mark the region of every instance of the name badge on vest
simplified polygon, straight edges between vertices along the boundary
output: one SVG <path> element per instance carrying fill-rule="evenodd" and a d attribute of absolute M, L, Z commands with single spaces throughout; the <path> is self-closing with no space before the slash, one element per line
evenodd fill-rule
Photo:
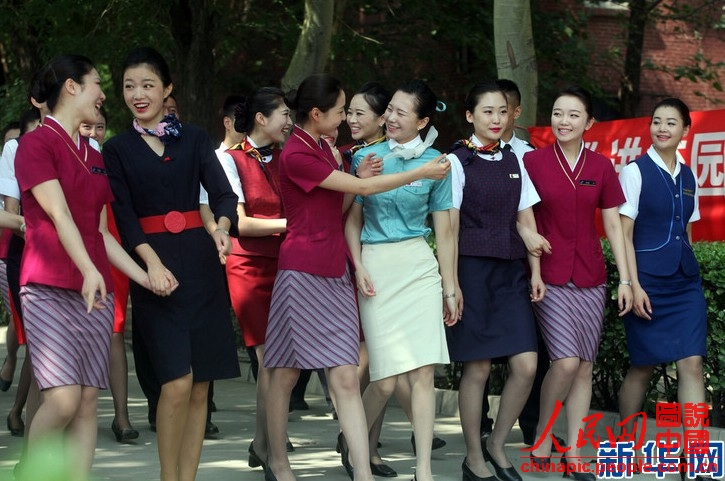
<path fill-rule="evenodd" d="M 596 181 L 592 180 L 580 180 L 579 183 L 580 185 L 587 186 L 594 186 L 596 185 Z"/>
<path fill-rule="evenodd" d="M 92 172 L 90 173 L 96 174 L 107 175 L 107 170 L 103 168 L 95 166 L 92 166 L 90 170 Z"/>
<path fill-rule="evenodd" d="M 520 177 L 518 173 L 510 173 L 509 176 L 510 179 L 518 179 Z"/>
<path fill-rule="evenodd" d="M 408 184 L 405 185 L 408 187 L 421 187 L 423 184 L 421 180 L 415 180 Z"/>
<path fill-rule="evenodd" d="M 694 197 L 695 193 L 696 192 L 692 189 L 683 188 L 683 194 L 687 196 Z"/>

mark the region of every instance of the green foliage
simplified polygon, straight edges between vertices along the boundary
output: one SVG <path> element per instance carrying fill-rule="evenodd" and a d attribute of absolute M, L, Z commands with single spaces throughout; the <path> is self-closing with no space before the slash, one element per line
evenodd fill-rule
<path fill-rule="evenodd" d="M 700 265 L 702 284 L 707 306 L 708 335 L 707 342 L 707 357 L 704 362 L 707 389 L 712 405 L 711 426 L 725 426 L 725 246 L 725 242 L 698 242 L 692 245 Z M 608 282 L 609 295 L 605 309 L 604 324 L 597 361 L 594 366 L 592 408 L 613 411 L 618 411 L 618 402 L 617 398 L 621 383 L 629 367 L 629 361 L 623 323 L 617 313 L 616 295 L 619 279 L 608 242 L 604 241 L 603 244 L 609 277 Z M 644 410 L 649 414 L 654 414 L 654 404 L 658 401 L 666 400 L 672 402 L 677 400 L 677 384 L 674 364 L 668 364 L 657 367 L 647 393 Z"/>

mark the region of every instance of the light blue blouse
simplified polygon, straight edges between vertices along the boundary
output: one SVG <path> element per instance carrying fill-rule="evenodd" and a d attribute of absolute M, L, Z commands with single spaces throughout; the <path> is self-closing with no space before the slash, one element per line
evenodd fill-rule
<path fill-rule="evenodd" d="M 396 242 L 429 235 L 432 229 L 425 224 L 429 212 L 447 210 L 453 207 L 452 200 L 451 177 L 450 172 L 445 179 L 438 181 L 427 179 L 421 179 L 393 190 L 365 197 L 357 196 L 355 202 L 363 205 L 363 217 L 364 223 L 361 235 L 361 243 L 369 244 Z M 383 174 L 390 174 L 412 170 L 440 155 L 436 149 L 428 148 L 420 157 L 408 160 L 395 157 L 384 159 Z M 351 170 L 354 171 L 365 156 L 374 152 L 376 157 L 383 157 L 391 152 L 392 146 L 398 144 L 391 140 L 359 150 L 353 157 Z M 406 143 L 404 147 L 413 147 L 421 142 L 419 136 L 416 140 Z"/>

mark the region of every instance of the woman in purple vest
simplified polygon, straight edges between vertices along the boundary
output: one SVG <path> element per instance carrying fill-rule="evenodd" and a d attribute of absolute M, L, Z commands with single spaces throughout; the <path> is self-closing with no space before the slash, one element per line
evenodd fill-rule
<path fill-rule="evenodd" d="M 676 361 L 678 380 L 678 400 L 684 409 L 684 403 L 705 403 L 703 358 L 706 354 L 706 335 L 707 331 L 706 308 L 698 265 L 691 246 L 691 223 L 700 219 L 696 179 L 678 151 L 678 144 L 690 129 L 691 121 L 688 107 L 680 99 L 668 98 L 657 103 L 651 118 L 650 129 L 652 144 L 645 155 L 626 166 L 619 177 L 627 201 L 619 209 L 621 217 L 634 298 L 633 310 L 624 318 L 631 367 L 624 380 L 620 394 L 620 413 L 622 420 L 628 420 L 625 429 L 631 432 L 635 416 L 641 409 L 655 365 Z"/>
<path fill-rule="evenodd" d="M 542 299 L 546 289 L 541 277 L 538 257 L 529 256 L 531 295 L 526 270 L 526 249 L 517 229 L 518 223 L 535 232 L 536 228 L 532 206 L 540 200 L 523 164 L 510 149 L 501 150 L 500 139 L 509 115 L 506 96 L 494 81 L 473 86 L 465 100 L 466 120 L 474 126 L 474 135 L 455 143 L 449 155 L 453 171 L 453 207 L 451 216 L 454 233 L 458 238 L 457 253 L 457 280 L 463 301 L 462 322 L 446 329 L 451 360 L 465 363 L 459 393 L 460 418 L 467 449 L 467 456 L 462 465 L 464 481 L 479 481 L 492 477 L 484 461 L 490 461 L 501 481 L 520 481 L 521 477 L 504 454 L 504 443 L 529 394 L 537 363 L 537 346 L 535 321 L 531 303 Z M 507 357 L 510 370 L 492 434 L 482 440 L 480 436 L 482 397 L 491 366 L 491 358 Z"/>
<path fill-rule="evenodd" d="M 270 372 L 263 364 L 265 336 L 273 286 L 276 274 L 279 249 L 287 225 L 279 191 L 278 167 L 280 150 L 278 146 L 284 142 L 292 127 L 289 108 L 286 104 L 283 92 L 279 88 L 263 87 L 254 92 L 236 109 L 234 127 L 236 131 L 246 133 L 246 137 L 227 151 L 237 168 L 243 196 L 239 198 L 237 211 L 239 218 L 239 240 L 233 243 L 232 254 L 227 258 L 226 270 L 232 306 L 244 337 L 245 346 L 255 349 L 259 362 L 259 370 L 257 380 L 257 408 L 255 436 L 249 448 L 249 467 L 266 466 L 267 442 L 266 417 L 266 394 Z"/>

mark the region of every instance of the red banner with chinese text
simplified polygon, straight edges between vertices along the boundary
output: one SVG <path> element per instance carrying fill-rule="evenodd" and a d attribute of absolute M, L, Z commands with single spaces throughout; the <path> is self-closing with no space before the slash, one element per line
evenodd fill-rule
<path fill-rule="evenodd" d="M 699 204 L 701 220 L 692 224 L 693 240 L 725 240 L 725 109 L 691 113 L 692 127 L 682 141 L 679 150 L 686 162 L 692 169 L 697 180 L 699 188 Z M 584 134 L 585 146 L 611 159 L 618 173 L 629 162 L 645 154 L 651 143 L 651 137 L 649 131 L 649 117 L 595 123 L 591 129 Z M 554 142 L 555 138 L 550 127 L 531 127 L 529 131 L 532 144 L 537 147 L 545 146 Z"/>

